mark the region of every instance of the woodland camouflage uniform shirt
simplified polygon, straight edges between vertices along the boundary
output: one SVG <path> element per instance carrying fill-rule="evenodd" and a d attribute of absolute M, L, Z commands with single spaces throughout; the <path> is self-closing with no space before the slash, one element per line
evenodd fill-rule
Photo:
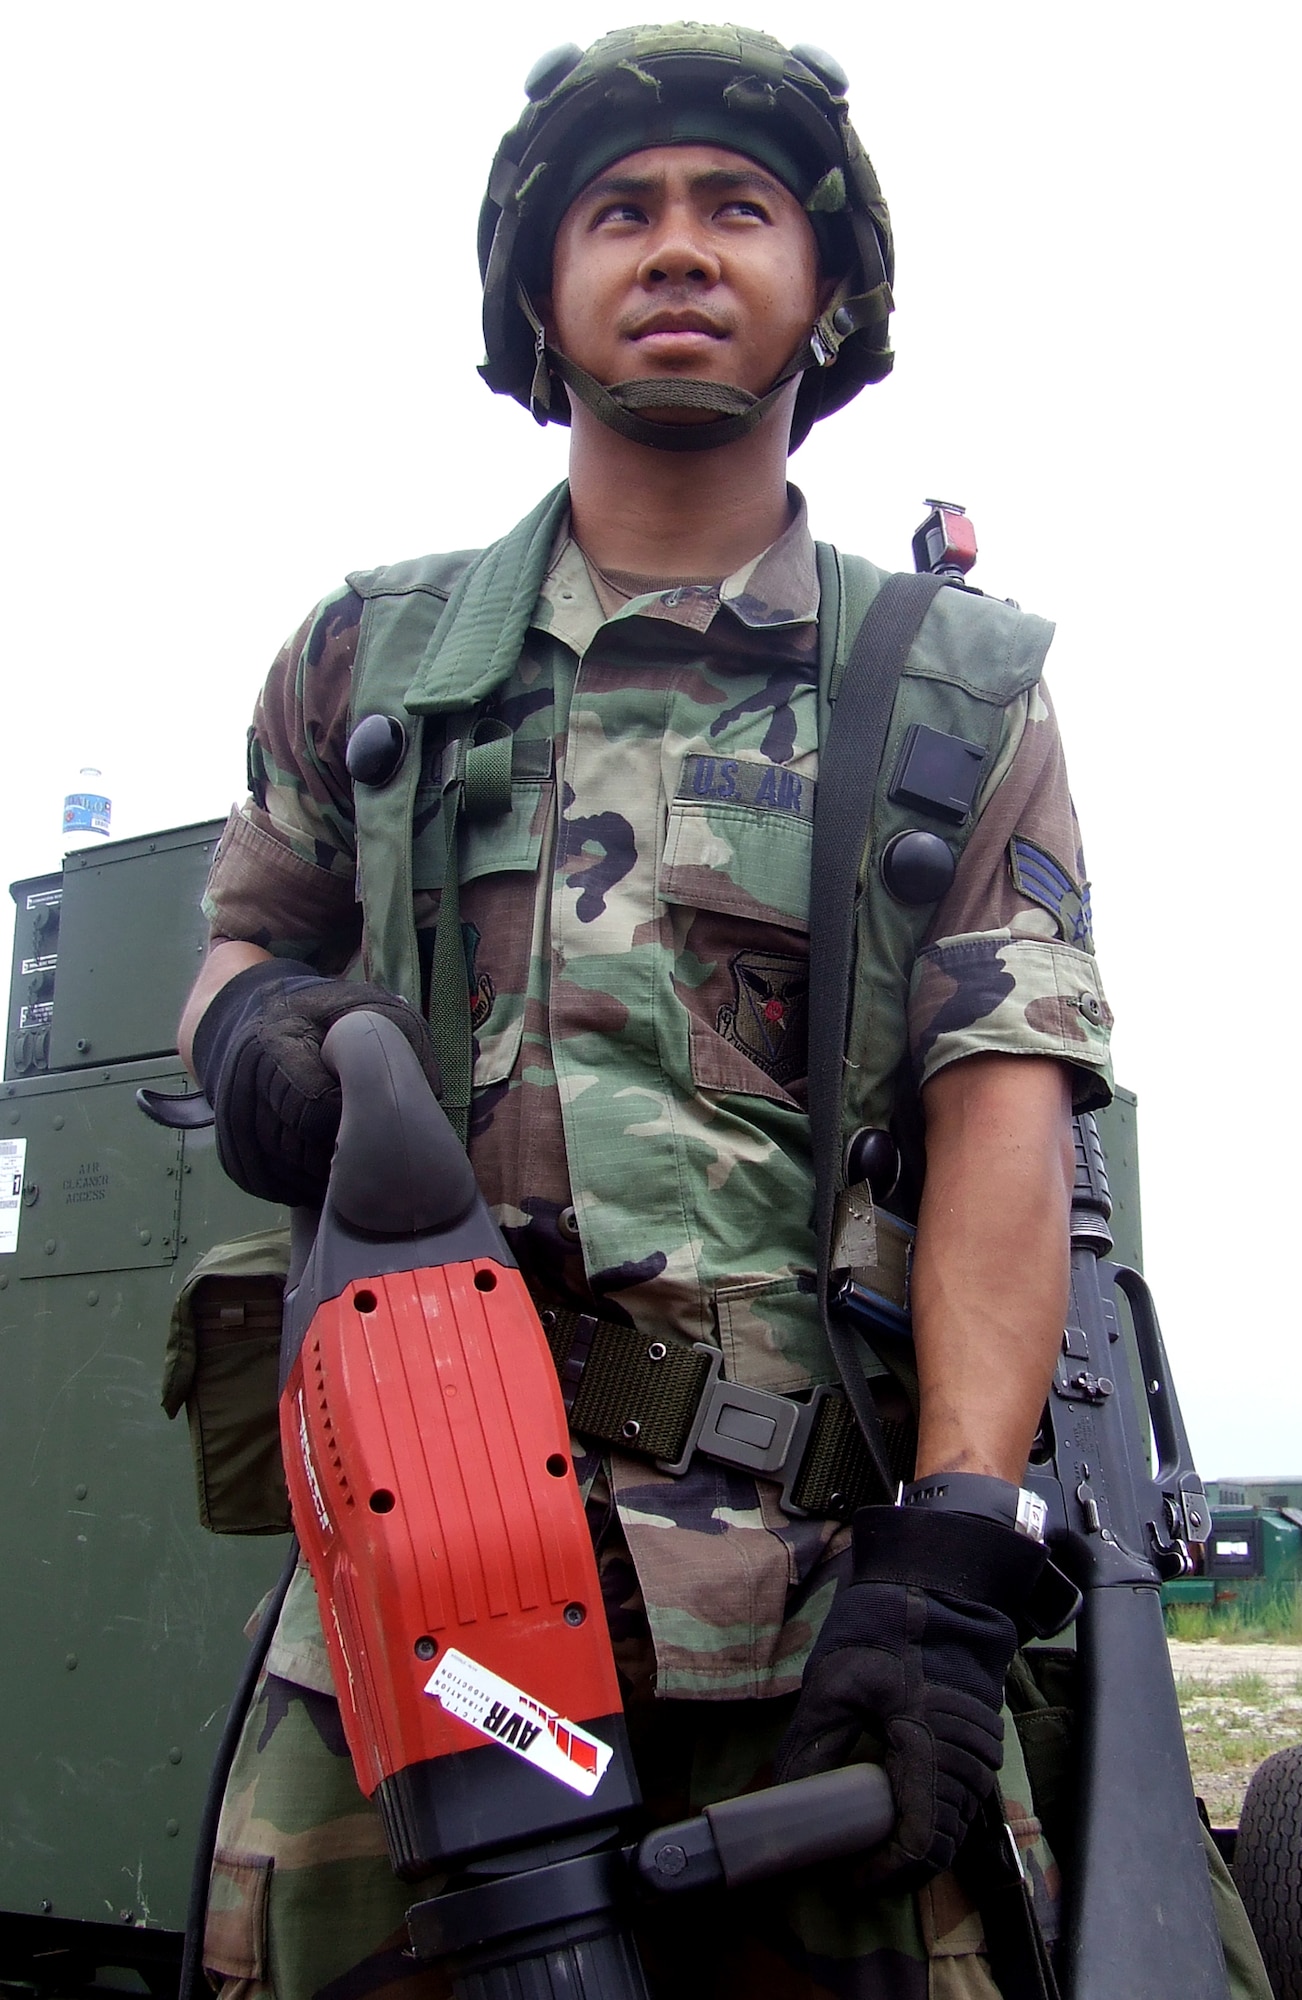
<path fill-rule="evenodd" d="M 480 1186 L 537 1293 L 638 1327 L 720 1344 L 728 1378 L 787 1395 L 836 1378 L 818 1323 L 805 1072 L 810 842 L 817 783 L 817 571 L 802 502 L 786 534 L 722 584 L 690 582 L 637 595 L 637 579 L 597 575 L 562 531 L 517 668 L 490 707 L 515 733 L 512 813 L 464 828 L 461 914 L 469 947 L 476 1062 L 470 1151 Z M 913 970 L 909 1038 L 918 1085 L 949 1062 L 986 1049 L 1057 1057 L 1074 1066 L 1078 1104 L 1106 1101 L 1108 1014 L 1092 956 L 1083 868 L 1057 731 L 1042 688 L 1012 703 L 979 820 Z M 701 1459 L 679 1480 L 617 1453 L 603 1471 L 640 1589 L 642 1647 L 615 1639 L 621 1668 L 663 1696 L 734 1700 L 794 1691 L 833 1587 L 826 1560 L 846 1539 L 838 1523 L 785 1517 L 773 1484 Z M 275 661 L 250 734 L 250 800 L 232 818 L 213 870 L 206 906 L 214 931 L 337 971 L 355 961 L 361 940 L 350 785 L 343 761 L 362 600 L 347 587 L 320 605 Z M 443 865 L 438 723 L 427 727 L 413 857 L 417 923 L 429 943 Z M 1044 856 L 1075 891 L 1044 894 Z"/>

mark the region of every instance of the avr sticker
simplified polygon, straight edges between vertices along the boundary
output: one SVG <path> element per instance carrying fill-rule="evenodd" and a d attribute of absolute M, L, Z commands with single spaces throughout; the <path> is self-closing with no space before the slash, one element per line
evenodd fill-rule
<path fill-rule="evenodd" d="M 16 1252 L 21 1215 L 21 1201 L 27 1139 L 0 1140 L 0 1254 Z"/>
<path fill-rule="evenodd" d="M 611 1747 L 454 1648 L 447 1651 L 424 1687 L 450 1713 L 585 1797 L 592 1797 L 613 1755 Z"/>

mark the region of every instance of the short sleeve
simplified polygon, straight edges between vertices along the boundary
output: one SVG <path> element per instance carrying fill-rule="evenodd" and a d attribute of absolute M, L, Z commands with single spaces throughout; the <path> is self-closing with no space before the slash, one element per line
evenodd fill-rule
<path fill-rule="evenodd" d="M 1088 885 L 1059 733 L 1047 691 L 1041 683 L 1013 704 L 1008 713 L 1004 744 L 951 888 L 938 908 L 914 967 L 909 998 L 910 1048 L 919 1087 L 947 1064 L 971 1054 L 994 1052 L 1051 1056 L 1072 1066 L 1076 1109 L 1097 1108 L 1111 1098 L 1109 1037 L 1112 1020 L 1094 954 Z"/>
<path fill-rule="evenodd" d="M 302 958 L 327 970 L 339 970 L 355 952 L 360 936 L 360 913 L 355 896 L 356 852 L 351 792 L 345 761 L 351 683 L 363 606 L 355 592 L 346 588 L 320 604 L 277 655 L 255 709 L 248 750 L 249 798 L 231 816 L 220 843 L 205 892 L 204 907 L 214 937 L 247 940 L 279 956 Z"/>

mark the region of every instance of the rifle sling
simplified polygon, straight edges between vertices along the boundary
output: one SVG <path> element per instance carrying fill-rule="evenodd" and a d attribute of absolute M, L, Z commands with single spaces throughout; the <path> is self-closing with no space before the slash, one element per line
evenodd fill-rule
<path fill-rule="evenodd" d="M 864 1375 L 859 1340 L 831 1308 L 829 1294 L 833 1224 L 838 1195 L 844 1186 L 841 1125 L 846 1034 L 850 1008 L 857 904 L 871 836 L 873 808 L 897 687 L 912 645 L 943 580 L 935 576 L 901 573 L 890 576 L 870 605 L 852 645 L 832 712 L 835 724 L 821 744 L 811 860 L 809 1061 L 808 1098 L 815 1183 L 819 1302 L 824 1330 L 847 1396 L 860 1425 L 881 1498 L 894 1498 L 896 1483 L 881 1422 Z"/>
<path fill-rule="evenodd" d="M 1050 1950 L 1043 1935 L 1013 1833 L 1005 1817 L 999 1789 L 984 1801 L 955 1866 L 961 1881 L 977 1903 L 982 1922 L 990 1972 L 1002 2000 L 1062 2000 Z"/>

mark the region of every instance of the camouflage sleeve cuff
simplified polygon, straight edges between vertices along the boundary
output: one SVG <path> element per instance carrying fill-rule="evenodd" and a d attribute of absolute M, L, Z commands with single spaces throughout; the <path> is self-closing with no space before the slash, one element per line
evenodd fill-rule
<path fill-rule="evenodd" d="M 1111 1100 L 1112 1080 L 1108 1047 L 1112 1018 L 1093 956 L 1064 942 L 1019 937 L 1006 930 L 948 938 L 921 951 L 915 964 L 909 998 L 910 1046 L 919 1087 L 947 1064 L 971 1055 L 995 1052 L 1053 1057 L 1072 1066 L 1075 1109 L 1096 1109 Z"/>
<path fill-rule="evenodd" d="M 220 841 L 203 897 L 203 910 L 215 935 L 255 943 L 279 957 L 295 957 L 334 968 L 344 964 L 360 938 L 360 920 L 353 877 L 307 862 L 267 825 L 251 802 L 232 813 Z"/>

